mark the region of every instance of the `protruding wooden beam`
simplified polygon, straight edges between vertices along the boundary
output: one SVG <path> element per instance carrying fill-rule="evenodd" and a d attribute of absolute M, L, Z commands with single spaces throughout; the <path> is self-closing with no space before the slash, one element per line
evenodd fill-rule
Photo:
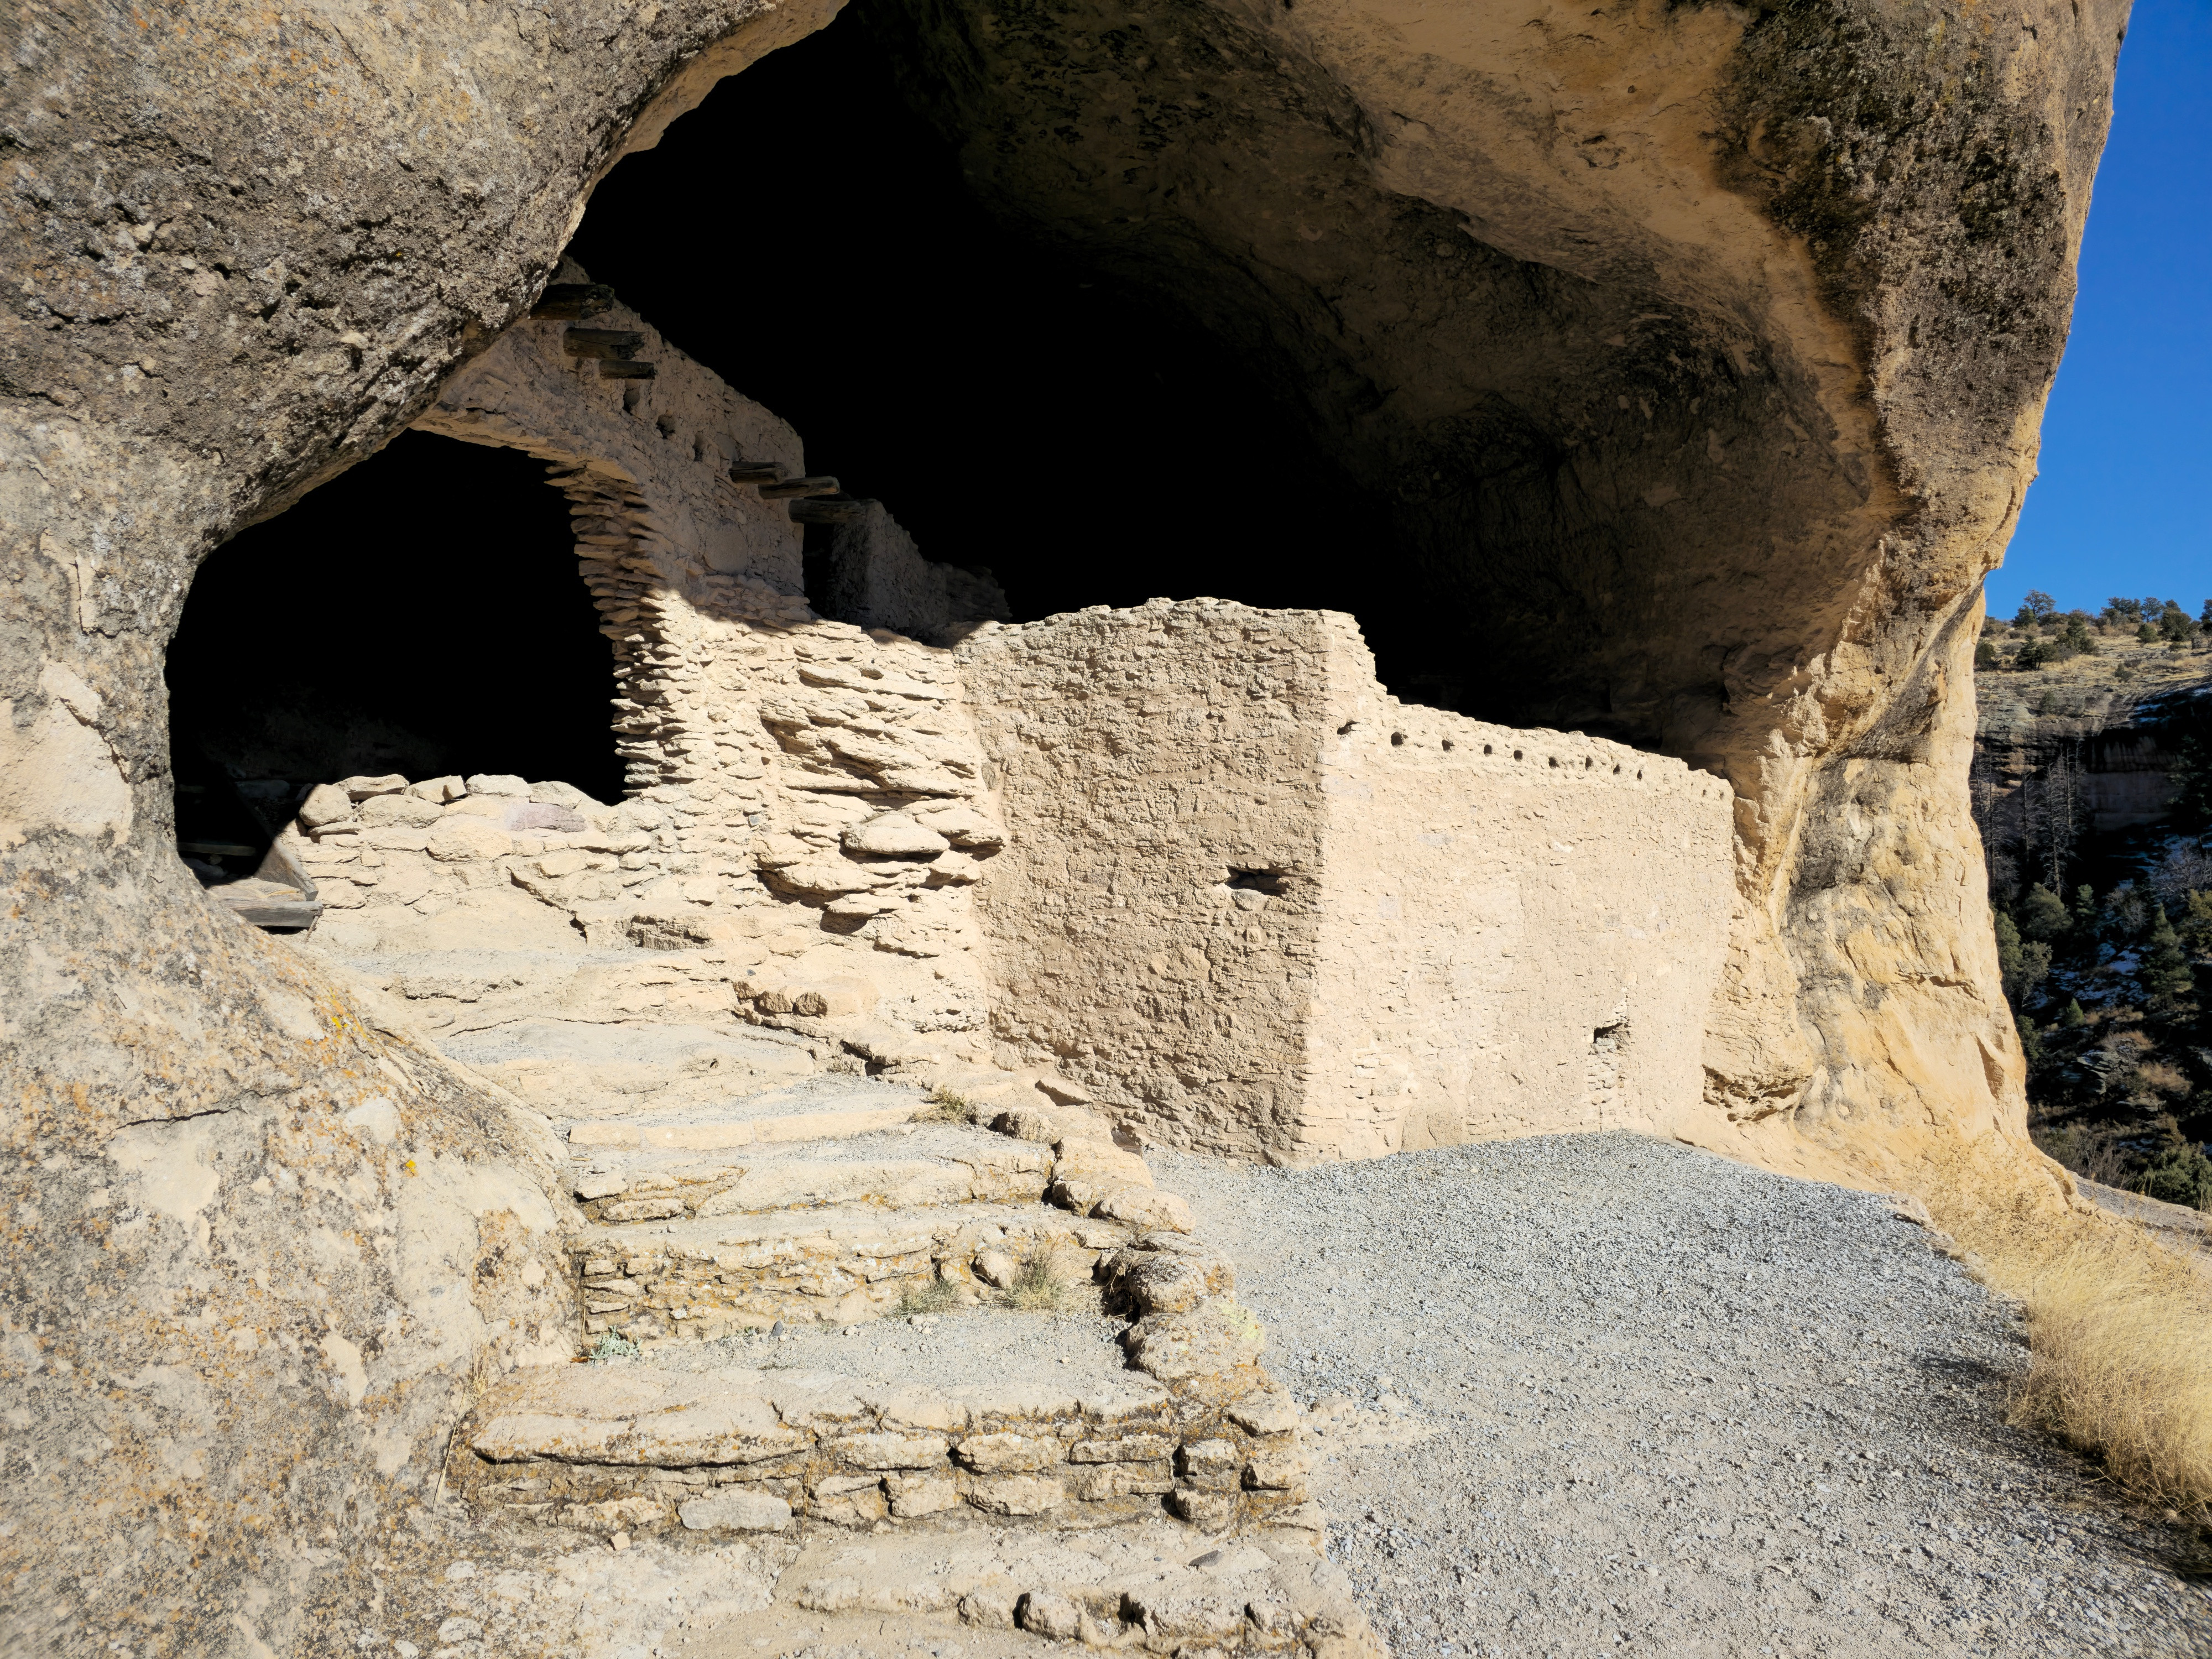
<path fill-rule="evenodd" d="M 599 363 L 599 378 L 629 380 L 649 380 L 656 377 L 656 366 L 651 362 L 624 359 L 603 359 Z"/>
<path fill-rule="evenodd" d="M 790 519 L 798 523 L 841 525 L 855 521 L 874 503 L 871 499 L 839 495 L 793 501 L 789 509 Z"/>
<path fill-rule="evenodd" d="M 566 353 L 574 357 L 610 360 L 627 358 L 643 344 L 644 335 L 635 331 L 570 328 L 564 332 L 563 343 Z"/>
<path fill-rule="evenodd" d="M 782 480 L 785 470 L 781 464 L 769 461 L 739 461 L 731 467 L 729 476 L 732 483 L 770 484 Z"/>
<path fill-rule="evenodd" d="M 616 302 L 615 292 L 610 286 L 596 283 L 563 283 L 549 285 L 531 313 L 537 318 L 560 319 L 583 319 L 597 315 L 612 307 Z"/>
<path fill-rule="evenodd" d="M 827 475 L 816 475 L 763 485 L 759 492 L 763 500 L 784 500 L 839 494 L 841 486 L 836 477 Z"/>

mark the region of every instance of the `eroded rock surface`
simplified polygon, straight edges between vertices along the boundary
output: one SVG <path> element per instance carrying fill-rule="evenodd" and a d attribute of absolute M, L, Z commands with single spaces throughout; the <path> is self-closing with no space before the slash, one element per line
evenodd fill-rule
<path fill-rule="evenodd" d="M 1736 786 L 1741 899 L 1726 985 L 1706 1031 L 1710 1139 L 1788 1166 L 1887 1158 L 1913 1141 L 1924 1114 L 2019 1136 L 2021 1061 L 1996 986 L 1963 789 L 1972 722 L 1970 657 L 1981 576 L 1997 562 L 2033 469 L 2040 403 L 2056 366 L 2125 7 L 2027 5 L 1972 17 L 1937 6 L 1476 6 L 1440 14 L 1386 3 L 1128 8 L 1104 0 L 1067 7 L 912 4 L 873 16 L 986 198 L 1096 266 L 1175 299 L 1273 373 L 1330 453 L 1387 506 L 1407 552 L 1393 578 L 1439 616 L 1438 652 L 1486 716 L 1604 732 L 1691 758 Z"/>
<path fill-rule="evenodd" d="M 2032 465 L 2039 403 L 2055 365 L 2124 5 L 1624 7 L 1610 13 L 1486 3 L 1438 15 L 1304 0 L 1297 7 L 917 10 L 903 26 L 923 94 L 993 198 L 1118 275 L 1164 289 L 1277 368 L 1344 465 L 1390 500 L 1407 599 L 1483 620 L 1487 712 L 1632 738 L 1726 775 L 1736 793 L 1736 915 L 1723 994 L 1704 1032 L 1710 1139 L 1787 1165 L 1836 1148 L 1877 1162 L 1960 1133 L 2017 1133 L 2020 1062 L 1996 984 L 1966 793 L 1972 622 Z M 7 295 L 0 382 L 0 871 L 9 895 L 0 980 L 15 1526 L 0 1619 L 33 1651 L 335 1651 L 433 1607 L 454 1539 L 421 1494 L 473 1392 L 574 1313 L 551 1242 L 569 1213 L 541 1123 L 304 961 L 209 907 L 173 850 L 161 653 L 199 560 L 426 413 L 461 363 L 495 345 L 550 276 L 595 178 L 729 72 L 823 21 L 829 9 L 681 0 L 641 9 L 578 1 L 509 15 L 330 7 L 158 17 L 32 4 L 6 23 Z M 807 883 L 805 848 L 730 847 L 750 810 L 732 795 L 686 880 Z M 882 788 L 903 749 L 838 744 L 799 698 L 783 751 Z M 638 516 L 651 477 L 580 477 L 626 556 L 678 526 Z M 655 696 L 681 703 L 697 614 L 682 597 L 638 662 Z M 684 787 L 690 754 L 641 712 L 632 763 Z M 796 586 L 756 578 L 761 612 L 799 620 Z M 489 865 L 489 830 L 452 831 L 457 858 L 429 863 Z M 609 614 L 656 599 L 611 569 Z M 569 1640 L 573 1615 L 515 1638 Z"/>

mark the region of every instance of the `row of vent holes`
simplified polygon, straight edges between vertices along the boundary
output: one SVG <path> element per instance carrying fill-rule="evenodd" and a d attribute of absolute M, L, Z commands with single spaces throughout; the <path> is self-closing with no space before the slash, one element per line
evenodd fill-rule
<path fill-rule="evenodd" d="M 1390 740 L 1393 746 L 1402 746 L 1406 740 L 1404 732 L 1393 732 Z M 1339 729 L 1339 735 L 1348 735 L 1354 728 L 1357 722 L 1348 722 Z M 1453 739 L 1442 739 L 1441 747 L 1446 751 L 1451 751 L 1455 746 Z M 1516 762 L 1524 759 L 1524 750 L 1515 750 L 1512 757 Z M 1586 770 L 1593 767 L 1594 760 L 1587 756 L 1582 763 Z M 1550 757 L 1548 765 L 1554 769 L 1559 769 L 1558 757 Z M 1482 752 L 1486 756 L 1493 753 L 1493 745 L 1486 744 Z M 1612 767 L 1613 775 L 1618 775 L 1622 769 L 1619 763 Z M 1635 775 L 1640 781 L 1645 775 L 1640 768 Z"/>
<path fill-rule="evenodd" d="M 1393 732 L 1390 740 L 1393 746 L 1402 746 L 1406 740 L 1404 732 Z M 1442 748 L 1448 752 L 1455 747 L 1452 739 L 1442 739 Z M 1516 761 L 1524 759 L 1524 750 L 1514 750 L 1512 757 Z M 1485 744 L 1482 752 L 1486 756 L 1493 754 L 1493 745 Z M 1586 770 L 1594 765 L 1592 758 L 1585 757 L 1583 764 Z M 1346 734 L 1353 728 L 1351 723 L 1340 729 L 1340 735 Z M 1549 760 L 1550 768 L 1558 769 L 1560 763 L 1555 757 Z M 1612 769 L 1613 775 L 1619 775 L 1622 769 L 1620 763 L 1615 763 Z M 1640 768 L 1636 775 L 1638 781 L 1644 778 L 1644 772 Z"/>

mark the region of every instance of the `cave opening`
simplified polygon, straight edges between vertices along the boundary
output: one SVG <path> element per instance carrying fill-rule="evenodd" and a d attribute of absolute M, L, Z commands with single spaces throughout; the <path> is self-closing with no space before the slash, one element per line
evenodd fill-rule
<path fill-rule="evenodd" d="M 621 799 L 623 778 L 611 724 L 612 658 L 591 596 L 578 578 L 568 505 L 531 455 L 411 431 L 277 516 L 246 529 L 210 556 L 195 579 L 167 658 L 179 849 L 204 884 L 228 888 L 258 878 L 297 885 L 296 873 L 270 864 L 273 837 L 311 787 L 352 776 L 399 774 L 412 781 L 489 773 L 570 783 L 600 801 Z"/>
<path fill-rule="evenodd" d="M 865 4 L 723 82 L 651 149 L 626 157 L 597 188 L 568 252 L 681 349 L 799 430 L 811 471 L 835 475 L 846 490 L 882 501 L 930 560 L 993 573 L 1018 621 L 1095 605 L 1212 596 L 1261 606 L 1341 610 L 1358 617 L 1386 684 L 1407 700 L 1457 706 L 1456 676 L 1438 667 L 1444 632 L 1383 573 L 1403 568 L 1385 510 L 1328 456 L 1251 359 L 1142 288 L 1067 258 L 991 215 L 967 185 L 954 149 L 903 98 L 883 29 Z"/>

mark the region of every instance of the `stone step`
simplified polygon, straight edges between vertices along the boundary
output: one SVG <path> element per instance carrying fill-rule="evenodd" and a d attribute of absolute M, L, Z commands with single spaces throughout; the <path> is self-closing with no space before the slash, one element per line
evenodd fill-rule
<path fill-rule="evenodd" d="M 645 1115 L 568 1125 L 578 1195 L 593 1218 L 621 1222 L 736 1212 L 799 1203 L 871 1200 L 902 1207 L 921 1203 L 1045 1198 L 1062 1210 L 1139 1227 L 1190 1231 L 1192 1218 L 1182 1199 L 1155 1191 L 1145 1161 L 1096 1118 L 1020 1107 L 997 1113 L 994 1133 L 975 1133 L 967 1117 L 981 1115 L 971 1102 L 871 1079 L 823 1077 L 799 1086 L 726 1103 L 713 1112 Z M 896 1130 L 919 1131 L 925 1124 L 945 1133 L 927 1146 L 891 1149 L 872 1141 L 860 1152 L 823 1152 L 820 1146 Z M 884 1162 L 881 1170 L 816 1168 L 805 1160 L 781 1162 L 773 1148 L 814 1142 L 813 1163 Z M 1042 1149 L 1033 1156 L 1012 1150 L 1023 1145 Z"/>
<path fill-rule="evenodd" d="M 1011 1284 L 1030 1255 L 1050 1256 L 1061 1279 L 1095 1304 L 1090 1277 L 1100 1254 L 1129 1242 L 1136 1230 L 1115 1222 L 1073 1218 L 1042 1206 L 976 1201 L 900 1210 L 863 1200 L 726 1216 L 594 1226 L 573 1236 L 566 1248 L 580 1285 L 587 1338 L 611 1333 L 643 1344 L 708 1340 L 781 1323 L 848 1325 L 933 1302 L 981 1300 L 988 1285 Z"/>
<path fill-rule="evenodd" d="M 1320 1532 L 1279 1521 L 1243 1530 L 1225 1542 L 1196 1538 L 1175 1521 L 1153 1518 L 1069 1534 L 983 1526 L 958 1529 L 907 1528 L 860 1540 L 826 1528 L 810 1538 L 777 1583 L 775 1603 L 807 1613 L 927 1620 L 977 1630 L 1015 1628 L 1091 1648 L 1127 1648 L 1155 1654 L 1311 1653 L 1339 1659 L 1382 1659 L 1386 1651 L 1356 1604 L 1348 1575 L 1324 1555 Z"/>
<path fill-rule="evenodd" d="M 695 1023 L 610 1023 L 582 1018 L 532 1018 L 509 1020 L 484 1028 L 432 1034 L 441 1051 L 508 1090 L 558 1121 L 587 1121 L 650 1112 L 719 1111 L 726 1103 L 801 1086 L 818 1073 L 820 1048 L 800 1039 L 748 1027 Z M 427 974 L 393 976 L 398 985 L 449 984 L 447 978 Z M 449 982 L 464 989 L 474 982 L 457 978 Z"/>
<path fill-rule="evenodd" d="M 525 1368 L 489 1389 L 453 1438 L 448 1487 L 490 1516 L 589 1532 L 813 1533 L 821 1529 L 942 1524 L 942 1518 L 1079 1528 L 1166 1515 L 1212 1530 L 1284 1520 L 1309 1501 L 1295 1404 L 1263 1378 L 1236 1398 L 1211 1398 L 1125 1369 L 1112 1320 L 980 1310 L 836 1335 L 824 1334 L 722 1345 L 755 1364 L 638 1361 Z"/>
<path fill-rule="evenodd" d="M 566 1133 L 571 1149 L 718 1152 L 768 1144 L 848 1137 L 898 1126 L 938 1109 L 929 1096 L 915 1087 L 834 1073 L 756 1093 L 728 1096 L 709 1105 L 677 1112 L 654 1112 L 567 1121 Z"/>
<path fill-rule="evenodd" d="M 579 1152 L 568 1170 L 570 1189 L 590 1218 L 611 1224 L 751 1213 L 811 1206 L 865 1203 L 896 1210 L 969 1203 L 1018 1204 L 1039 1202 L 1052 1179 L 1053 1151 L 955 1122 L 908 1123 L 843 1139 L 773 1143 L 708 1152 L 623 1147 L 588 1148 Z"/>

